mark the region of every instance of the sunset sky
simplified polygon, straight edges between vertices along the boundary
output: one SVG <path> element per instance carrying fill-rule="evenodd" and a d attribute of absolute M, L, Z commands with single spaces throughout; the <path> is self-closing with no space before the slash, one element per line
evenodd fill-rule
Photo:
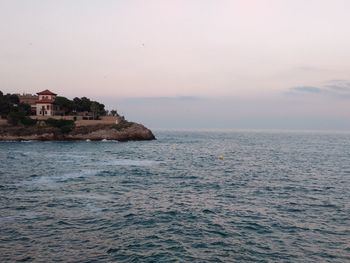
<path fill-rule="evenodd" d="M 346 0 L 157 0 L 94 0 L 27 0 L 0 0 L 0 90 L 6 93 L 35 93 L 46 88 L 69 98 L 85 96 L 101 101 L 110 108 L 116 108 L 130 120 L 138 121 L 155 128 L 206 128 L 350 130 L 350 1 Z"/>

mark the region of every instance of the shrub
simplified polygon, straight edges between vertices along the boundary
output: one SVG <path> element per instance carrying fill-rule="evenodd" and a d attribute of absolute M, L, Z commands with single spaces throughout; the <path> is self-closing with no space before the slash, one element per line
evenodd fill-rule
<path fill-rule="evenodd" d="M 25 126 L 32 126 L 36 124 L 37 122 L 37 120 L 32 119 L 27 116 L 25 116 L 25 112 L 21 111 L 11 111 L 7 116 L 7 120 L 10 125 L 12 125 L 17 126 L 15 125 L 21 124 Z"/>
<path fill-rule="evenodd" d="M 23 112 L 13 111 L 11 112 L 7 115 L 7 120 L 10 125 L 14 125 L 15 126 L 19 124 L 20 120 L 23 120 L 21 119 L 25 118 L 25 114 Z"/>
<path fill-rule="evenodd" d="M 37 121 L 37 120 L 32 119 L 28 117 L 25 117 L 21 119 L 20 122 L 22 124 L 26 126 L 32 126 L 36 125 Z"/>
<path fill-rule="evenodd" d="M 114 125 L 115 129 L 120 130 L 126 129 L 132 126 L 134 124 L 131 122 L 129 122 L 124 119 L 122 119 L 120 123 Z"/>
<path fill-rule="evenodd" d="M 73 120 L 67 120 L 61 119 L 57 120 L 52 118 L 50 118 L 45 121 L 45 122 L 47 125 L 53 127 L 58 128 L 60 129 L 62 133 L 68 133 L 74 129 L 75 125 Z"/>

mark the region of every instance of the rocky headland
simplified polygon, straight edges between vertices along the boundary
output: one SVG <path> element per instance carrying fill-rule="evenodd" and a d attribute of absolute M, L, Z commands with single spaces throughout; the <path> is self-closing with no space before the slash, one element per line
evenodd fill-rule
<path fill-rule="evenodd" d="M 69 141 L 78 140 L 92 140 L 90 141 L 105 140 L 129 141 L 152 140 L 156 139 L 151 130 L 140 124 L 127 121 L 123 121 L 117 124 L 101 124 L 81 126 L 75 126 L 71 129 L 67 131 L 56 127 L 34 125 L 36 126 L 22 126 L 0 125 L 0 141 L 16 141 L 29 140 L 48 141 L 71 140 Z"/>

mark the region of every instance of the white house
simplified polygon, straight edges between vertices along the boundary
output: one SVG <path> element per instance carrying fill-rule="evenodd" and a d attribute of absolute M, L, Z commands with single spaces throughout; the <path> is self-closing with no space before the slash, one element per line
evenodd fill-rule
<path fill-rule="evenodd" d="M 36 102 L 36 115 L 39 116 L 52 116 L 56 114 L 54 113 L 58 110 L 56 105 L 54 104 L 57 94 L 54 93 L 48 90 L 43 90 L 45 91 L 39 92 L 37 94 L 38 96 L 38 100 Z"/>

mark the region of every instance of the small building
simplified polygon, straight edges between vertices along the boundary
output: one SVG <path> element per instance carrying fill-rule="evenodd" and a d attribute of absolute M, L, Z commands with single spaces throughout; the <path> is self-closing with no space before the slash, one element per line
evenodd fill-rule
<path fill-rule="evenodd" d="M 54 93 L 48 90 L 43 90 L 45 91 L 39 92 L 37 93 L 38 97 L 38 99 L 36 102 L 36 115 L 39 116 L 54 116 L 58 110 L 58 107 L 54 104 L 57 94 Z"/>

